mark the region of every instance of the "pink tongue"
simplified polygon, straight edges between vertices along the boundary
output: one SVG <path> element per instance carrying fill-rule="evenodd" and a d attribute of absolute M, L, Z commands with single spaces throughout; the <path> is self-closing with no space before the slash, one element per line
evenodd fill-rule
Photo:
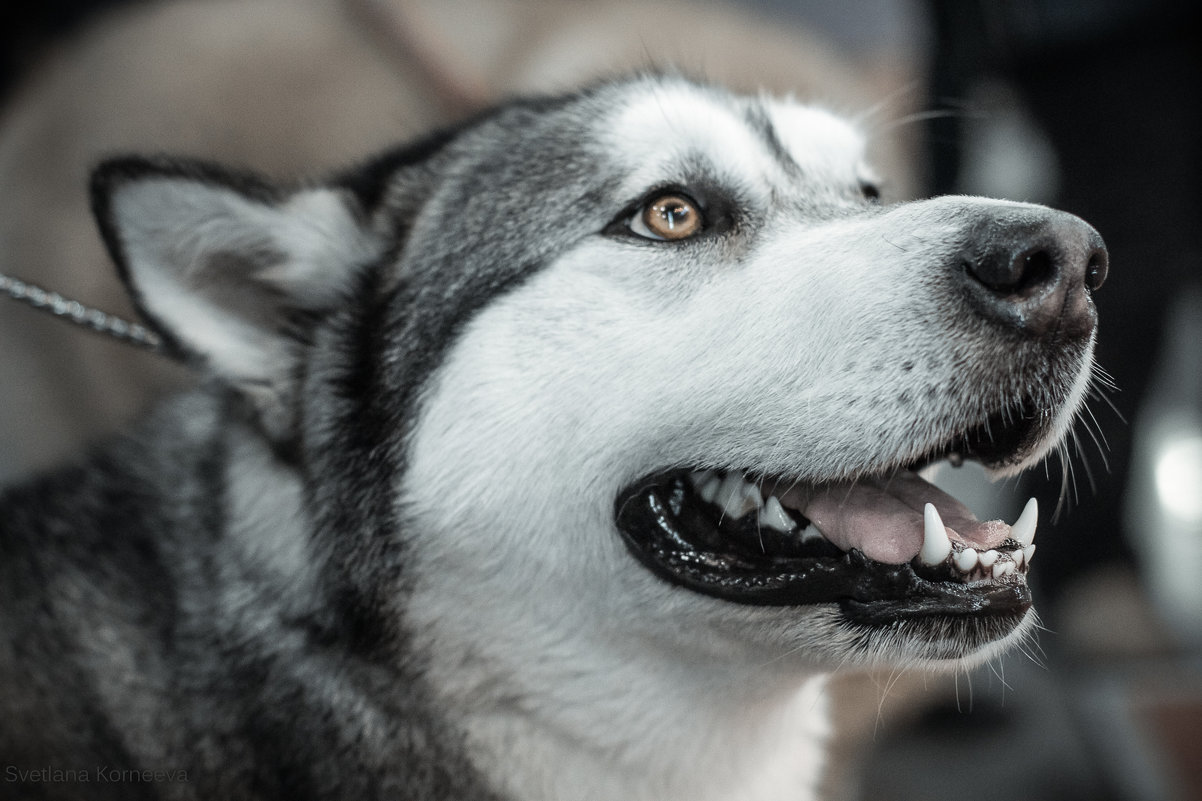
<path fill-rule="evenodd" d="M 980 522 L 963 504 L 912 472 L 902 471 L 888 478 L 866 478 L 851 482 L 806 489 L 797 486 L 781 497 L 782 503 L 801 510 L 826 538 L 843 550 L 858 549 L 873 560 L 890 564 L 907 563 L 919 553 L 924 539 L 923 509 L 926 503 L 933 503 L 939 512 L 951 540 L 982 550 L 998 547 L 1010 534 L 1010 526 L 1001 521 Z"/>

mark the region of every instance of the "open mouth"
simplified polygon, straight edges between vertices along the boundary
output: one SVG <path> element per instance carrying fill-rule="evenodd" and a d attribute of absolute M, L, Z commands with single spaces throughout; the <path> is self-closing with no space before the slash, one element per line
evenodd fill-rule
<path fill-rule="evenodd" d="M 1007 629 L 1020 623 L 1032 603 L 1025 576 L 1034 551 L 1037 509 L 1033 498 L 1013 525 L 1000 521 L 978 521 L 963 504 L 920 477 L 915 469 L 938 458 L 974 458 L 991 465 L 1018 463 L 1037 440 L 1045 422 L 1041 415 L 1013 414 L 989 422 L 933 450 L 917 462 L 847 481 L 812 483 L 745 470 L 672 468 L 644 478 L 620 493 L 616 503 L 617 524 L 632 552 L 658 576 L 688 589 L 739 603 L 765 605 L 837 604 L 847 621 L 877 626 L 913 618 L 991 618 Z"/>

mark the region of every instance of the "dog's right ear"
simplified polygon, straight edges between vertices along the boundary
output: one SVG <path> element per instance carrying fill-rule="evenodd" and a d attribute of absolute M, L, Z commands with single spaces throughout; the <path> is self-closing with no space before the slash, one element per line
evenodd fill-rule
<path fill-rule="evenodd" d="M 94 172 L 92 182 L 93 208 L 107 246 L 142 316 L 163 338 L 169 351 L 201 364 L 253 398 L 270 430 L 281 432 L 290 422 L 279 417 L 290 407 L 297 362 L 308 340 L 307 326 L 348 296 L 361 269 L 382 253 L 381 239 L 372 233 L 351 192 L 326 185 L 286 190 L 250 174 L 240 174 L 198 162 L 128 158 L 106 162 Z"/>

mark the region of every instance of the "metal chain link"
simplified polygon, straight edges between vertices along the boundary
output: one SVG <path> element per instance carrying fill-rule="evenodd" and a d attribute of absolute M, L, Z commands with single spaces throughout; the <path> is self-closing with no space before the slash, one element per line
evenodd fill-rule
<path fill-rule="evenodd" d="M 141 324 L 134 323 L 66 298 L 60 294 L 0 273 L 0 291 L 15 300 L 48 312 L 55 316 L 126 343 L 154 351 L 162 350 L 162 341 L 158 335 Z"/>

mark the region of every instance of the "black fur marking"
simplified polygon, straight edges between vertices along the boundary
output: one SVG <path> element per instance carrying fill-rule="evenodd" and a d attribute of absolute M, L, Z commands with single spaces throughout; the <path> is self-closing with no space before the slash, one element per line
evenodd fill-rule
<path fill-rule="evenodd" d="M 363 581 L 363 564 L 401 564 L 403 558 L 388 485 L 363 480 L 364 469 L 383 475 L 399 475 L 395 457 L 386 445 L 395 438 L 400 423 L 380 373 L 387 341 L 382 324 L 388 297 L 379 297 L 380 270 L 370 270 L 363 275 L 349 305 L 360 313 L 342 318 L 334 324 L 339 332 L 338 352 L 344 355 L 342 366 L 327 381 L 324 391 L 331 393 L 342 418 L 334 432 L 338 446 L 323 440 L 302 442 L 307 478 L 316 497 L 327 499 L 317 509 L 320 530 L 361 533 L 350 542 L 331 543 L 335 583 L 328 587 L 331 602 L 337 610 L 338 637 L 356 654 L 378 653 L 396 633 L 388 612 L 391 604 L 376 594 L 396 591 L 395 582 Z M 332 495 L 323 487 L 332 481 L 337 488 Z"/>
<path fill-rule="evenodd" d="M 795 177 L 800 177 L 804 172 L 784 145 L 767 111 L 760 105 L 756 104 L 749 107 L 745 113 L 745 117 L 749 125 L 761 138 L 772 155 L 786 174 Z"/>

